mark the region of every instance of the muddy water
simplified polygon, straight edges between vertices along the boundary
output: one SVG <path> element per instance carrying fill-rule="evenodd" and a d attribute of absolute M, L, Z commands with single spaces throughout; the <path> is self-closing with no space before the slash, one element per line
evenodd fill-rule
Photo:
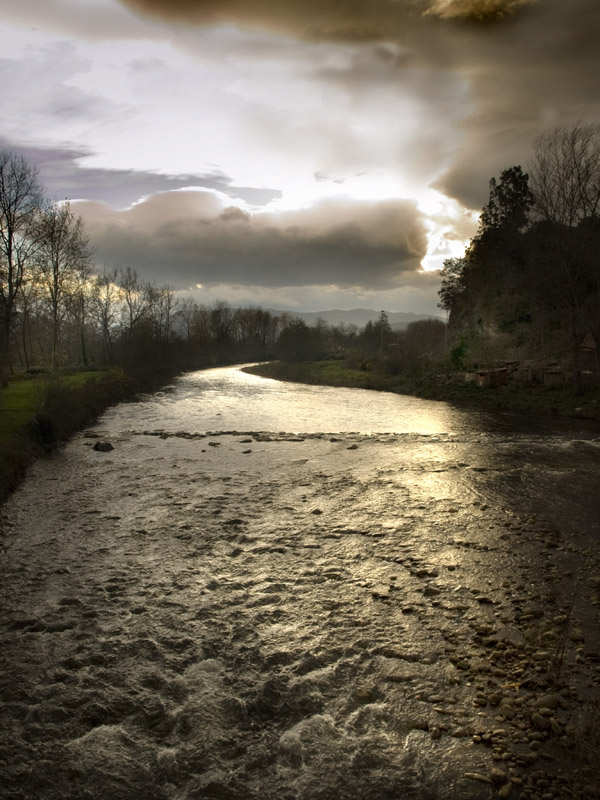
<path fill-rule="evenodd" d="M 163 393 L 114 409 L 52 457 L 35 465 L 26 483 L 3 508 L 2 745 L 3 798 L 136 799 L 379 800 L 514 797 L 593 797 L 598 742 L 598 646 L 600 432 L 457 410 L 445 404 L 386 394 L 282 384 L 226 368 L 187 375 Z M 112 442 L 110 453 L 92 450 L 98 440 Z"/>

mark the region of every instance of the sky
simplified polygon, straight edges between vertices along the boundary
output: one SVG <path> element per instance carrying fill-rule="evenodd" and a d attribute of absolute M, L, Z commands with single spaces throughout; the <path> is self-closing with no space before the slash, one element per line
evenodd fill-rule
<path fill-rule="evenodd" d="M 489 194 L 489 179 L 516 163 L 527 169 L 535 138 L 557 125 L 600 121 L 600 2 L 594 0 L 183 0 L 0 0 L 0 78 L 3 89 L 0 146 L 23 154 L 37 168 L 51 200 L 71 199 L 73 211 L 83 217 L 94 248 L 96 267 L 133 266 L 145 280 L 191 294 L 199 303 L 216 300 L 293 310 L 370 308 L 435 314 L 443 259 L 461 254 L 477 227 L 477 215 Z"/>

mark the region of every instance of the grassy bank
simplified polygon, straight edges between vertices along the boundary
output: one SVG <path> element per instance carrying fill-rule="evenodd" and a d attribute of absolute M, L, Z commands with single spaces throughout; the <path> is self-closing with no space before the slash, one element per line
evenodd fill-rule
<path fill-rule="evenodd" d="M 368 389 L 383 391 L 402 391 L 401 384 L 397 376 L 385 375 L 380 373 L 344 367 L 343 362 L 336 360 L 324 360 L 307 362 L 287 362 L 281 361 L 269 362 L 247 368 L 243 371 L 269 378 L 309 384 Z"/>
<path fill-rule="evenodd" d="M 587 392 L 576 398 L 567 388 L 524 387 L 510 386 L 495 388 L 481 388 L 472 383 L 451 381 L 432 375 L 418 377 L 391 375 L 373 370 L 361 370 L 346 367 L 341 359 L 309 362 L 271 362 L 247 368 L 248 372 L 270 378 L 310 384 L 360 388 L 414 395 L 428 399 L 443 400 L 461 406 L 490 410 L 509 411 L 578 417 L 600 421 L 600 405 L 598 391 Z"/>
<path fill-rule="evenodd" d="M 130 368 L 127 372 L 119 368 L 100 371 L 79 371 L 55 377 L 45 376 L 18 376 L 6 387 L 0 388 L 0 503 L 22 481 L 28 467 L 36 457 L 50 450 L 86 426 L 113 404 L 133 399 L 138 393 L 155 390 L 176 375 L 175 369 L 153 369 Z"/>
<path fill-rule="evenodd" d="M 121 370 L 105 371 L 83 371 L 56 377 L 31 377 L 19 376 L 0 390 L 0 503 L 21 482 L 28 467 L 35 458 L 65 440 L 112 404 L 126 398 L 129 390 L 129 381 Z"/>
<path fill-rule="evenodd" d="M 0 389 L 0 444 L 12 435 L 21 431 L 34 417 L 39 408 L 43 405 L 50 379 L 31 376 L 19 376 L 11 381 L 8 386 Z M 64 387 L 75 390 L 79 388 L 89 381 L 97 381 L 105 376 L 107 372 L 83 371 L 63 376 L 60 380 Z"/>

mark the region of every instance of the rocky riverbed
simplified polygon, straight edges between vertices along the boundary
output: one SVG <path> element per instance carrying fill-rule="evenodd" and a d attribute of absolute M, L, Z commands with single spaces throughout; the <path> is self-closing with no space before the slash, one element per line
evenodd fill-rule
<path fill-rule="evenodd" d="M 2 593 L 1 796 L 15 800 L 243 799 L 272 800 L 473 800 L 502 797 L 542 800 L 599 797 L 600 698 L 600 555 L 597 529 L 584 502 L 598 478 L 598 441 L 569 441 L 562 447 L 508 439 L 492 449 L 485 437 L 469 435 L 235 432 L 194 433 L 162 429 L 115 431 L 100 424 L 33 468 L 31 477 L 2 509 Z M 93 449 L 96 443 L 109 440 L 114 450 Z"/>

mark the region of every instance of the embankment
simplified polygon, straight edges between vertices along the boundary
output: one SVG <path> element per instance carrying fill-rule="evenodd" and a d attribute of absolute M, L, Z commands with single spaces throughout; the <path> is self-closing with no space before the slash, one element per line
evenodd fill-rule
<path fill-rule="evenodd" d="M 36 458 L 53 449 L 94 420 L 109 407 L 117 403 L 133 399 L 138 393 L 155 390 L 174 376 L 171 370 L 124 370 L 119 367 L 108 371 L 86 373 L 83 377 L 76 373 L 57 377 L 37 378 L 28 382 L 29 397 L 21 420 L 16 419 L 12 427 L 9 420 L 0 434 L 0 504 L 18 486 L 23 479 L 29 466 Z"/>
<path fill-rule="evenodd" d="M 493 387 L 478 387 L 472 383 L 462 383 L 431 374 L 417 376 L 393 375 L 373 370 L 364 370 L 346 367 L 341 360 L 323 360 L 308 362 L 269 362 L 250 367 L 246 371 L 268 378 L 319 385 L 359 388 L 408 394 L 428 399 L 441 400 L 460 406 L 495 411 L 509 411 L 580 418 L 600 422 L 600 400 L 597 391 L 589 391 L 576 398 L 569 388 L 525 387 L 515 386 Z"/>

